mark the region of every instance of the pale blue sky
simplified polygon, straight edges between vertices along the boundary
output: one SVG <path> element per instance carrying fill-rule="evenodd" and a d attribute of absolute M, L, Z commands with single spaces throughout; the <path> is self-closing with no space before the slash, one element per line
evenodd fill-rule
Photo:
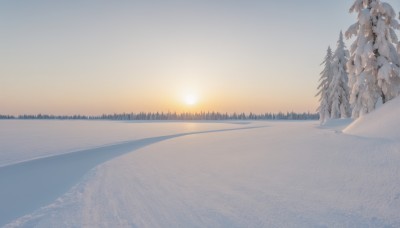
<path fill-rule="evenodd" d="M 41 0 L 31 1 L 9 0 L 0 2 L 0 114 L 39 113 L 70 114 L 74 113 L 93 114 L 118 112 L 215 110 L 224 112 L 243 111 L 247 112 L 314 111 L 317 106 L 317 100 L 314 96 L 321 69 L 320 65 L 328 45 L 335 45 L 340 30 L 355 22 L 356 15 L 349 15 L 348 10 L 353 1 L 345 0 L 300 0 L 260 1 L 113 1 L 90 0 L 48 1 Z M 199 103 L 191 107 L 185 106 L 184 97 L 191 94 L 197 96 Z M 396 11 L 400 11 L 400 1 L 389 1 Z"/>

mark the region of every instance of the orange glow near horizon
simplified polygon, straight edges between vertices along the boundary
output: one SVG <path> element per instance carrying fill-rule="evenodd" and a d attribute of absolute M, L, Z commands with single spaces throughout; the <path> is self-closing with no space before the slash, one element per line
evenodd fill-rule
<path fill-rule="evenodd" d="M 212 111 L 224 113 L 243 112 L 247 113 L 251 112 L 255 113 L 296 111 L 294 112 L 314 112 L 316 105 L 316 98 L 306 93 L 300 94 L 300 91 L 294 89 L 283 96 L 277 97 L 280 92 L 272 86 L 268 84 L 256 84 L 251 88 L 247 88 L 243 85 L 239 86 L 227 85 L 219 82 L 211 83 L 207 86 L 202 86 L 201 82 L 194 86 L 189 86 L 184 83 L 172 82 L 172 86 L 147 85 L 151 90 L 144 88 L 133 90 L 127 86 L 123 89 L 117 88 L 102 93 L 95 88 L 89 88 L 88 91 L 79 91 L 69 94 L 63 89 L 51 92 L 46 90 L 32 94 L 25 95 L 21 94 L 17 99 L 12 99 L 4 100 L 3 105 L 4 110 L 14 110 L 5 114 L 17 115 L 22 114 L 38 114 L 71 115 L 75 114 L 92 115 L 97 115 L 113 113 L 164 112 L 205 112 Z M 27 105 L 26 100 L 32 101 Z M 301 103 L 297 102 L 300 100 L 304 101 Z M 52 93 L 52 97 L 47 95 Z M 304 103 L 310 104 L 305 106 Z"/>
<path fill-rule="evenodd" d="M 304 33 L 298 34 L 297 30 L 283 29 L 292 26 L 293 20 L 275 21 L 279 11 L 266 13 L 270 8 L 266 1 L 255 1 L 256 5 L 240 2 L 223 3 L 203 1 L 192 1 L 182 4 L 172 4 L 168 2 L 159 2 L 157 7 L 148 1 L 109 1 L 100 3 L 90 0 L 80 8 L 67 1 L 53 4 L 31 3 L 34 10 L 15 1 L 8 1 L 0 7 L 5 24 L 2 39 L 2 59 L 0 91 L 0 114 L 17 115 L 21 114 L 90 115 L 100 115 L 104 113 L 173 112 L 205 112 L 212 111 L 224 113 L 243 112 L 247 113 L 284 112 L 314 112 L 319 104 L 315 95 L 322 61 L 328 42 L 336 42 L 338 28 L 330 28 L 324 33 L 325 38 L 315 37 L 314 33 Z M 296 19 L 302 18 L 303 10 L 295 10 L 289 15 Z M 330 3 L 340 13 L 339 3 Z M 309 23 L 305 23 L 301 29 L 307 31 Z M 299 38 L 293 43 L 293 37 Z M 276 0 L 277 5 L 283 4 Z"/>

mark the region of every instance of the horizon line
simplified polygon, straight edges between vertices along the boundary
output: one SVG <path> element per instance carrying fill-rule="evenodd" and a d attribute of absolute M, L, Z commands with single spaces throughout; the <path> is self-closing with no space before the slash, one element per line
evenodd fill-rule
<path fill-rule="evenodd" d="M 299 112 L 291 110 L 293 111 L 288 111 L 266 112 L 255 112 L 251 111 L 245 112 L 230 112 L 224 111 L 226 112 L 216 111 L 166 111 L 168 112 L 162 111 L 148 111 L 132 112 L 134 111 L 128 112 L 113 112 L 97 114 L 82 114 L 78 113 L 72 114 L 57 114 L 40 112 L 36 113 L 11 114 L 1 113 L 0 112 L 0 116 L 36 116 L 40 115 L 45 116 L 82 116 L 93 117 L 107 115 L 127 115 L 154 114 L 172 114 L 176 115 L 189 114 L 213 114 L 211 113 L 217 114 L 221 114 L 225 115 L 226 114 L 230 115 L 237 114 L 251 114 L 255 115 L 276 114 L 283 114 L 287 113 L 300 114 L 318 114 L 318 112 L 302 111 Z"/>

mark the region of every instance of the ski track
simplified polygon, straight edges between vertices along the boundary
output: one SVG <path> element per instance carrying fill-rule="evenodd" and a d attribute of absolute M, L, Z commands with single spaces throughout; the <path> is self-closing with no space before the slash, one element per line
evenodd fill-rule
<path fill-rule="evenodd" d="M 177 134 L 147 138 L 96 148 L 89 149 L 76 152 L 58 155 L 36 159 L 6 166 L 0 167 L 0 226 L 3 226 L 12 221 L 37 209 L 47 205 L 54 201 L 59 197 L 64 194 L 81 180 L 83 176 L 96 166 L 116 157 L 165 140 L 189 135 L 242 130 L 266 127 L 267 126 L 254 126 L 252 127 L 247 127 L 202 131 Z"/>

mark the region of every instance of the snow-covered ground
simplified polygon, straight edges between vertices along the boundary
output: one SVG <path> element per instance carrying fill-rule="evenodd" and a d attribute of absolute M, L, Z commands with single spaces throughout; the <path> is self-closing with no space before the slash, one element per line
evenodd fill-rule
<path fill-rule="evenodd" d="M 390 101 L 383 106 L 371 113 L 367 115 L 360 117 L 345 129 L 344 130 L 345 133 L 350 134 L 368 137 L 372 137 L 379 138 L 396 140 L 400 141 L 400 97 Z"/>
<path fill-rule="evenodd" d="M 355 131 L 357 125 L 365 125 L 360 120 L 352 124 L 342 133 L 350 121 L 345 120 L 327 123 L 323 128 L 316 122 L 258 122 L 234 124 L 230 123 L 140 123 L 89 121 L 29 121 L 0 121 L 2 135 L 9 137 L 1 141 L 0 158 L 4 165 L 0 171 L 0 226 L 13 227 L 188 227 L 321 227 L 400 227 L 400 138 L 385 136 L 385 130 L 381 130 L 380 135 L 365 135 L 366 130 Z M 387 126 L 386 131 L 400 134 L 399 128 L 393 129 Z M 44 124 L 36 137 L 33 133 L 40 124 Z M 9 136 L 4 126 L 14 133 Z M 7 147 L 11 152 L 2 150 Z"/>
<path fill-rule="evenodd" d="M 208 130 L 225 129 L 233 126 L 250 124 L 247 122 L 227 122 L 221 123 L 217 122 L 200 124 L 195 122 L 129 122 L 107 121 L 93 121 L 71 120 L 67 121 L 39 120 L 0 120 L 0 167 L 6 165 L 32 159 L 77 151 L 91 148 L 120 143 L 125 141 L 129 141 L 153 137 Z"/>

